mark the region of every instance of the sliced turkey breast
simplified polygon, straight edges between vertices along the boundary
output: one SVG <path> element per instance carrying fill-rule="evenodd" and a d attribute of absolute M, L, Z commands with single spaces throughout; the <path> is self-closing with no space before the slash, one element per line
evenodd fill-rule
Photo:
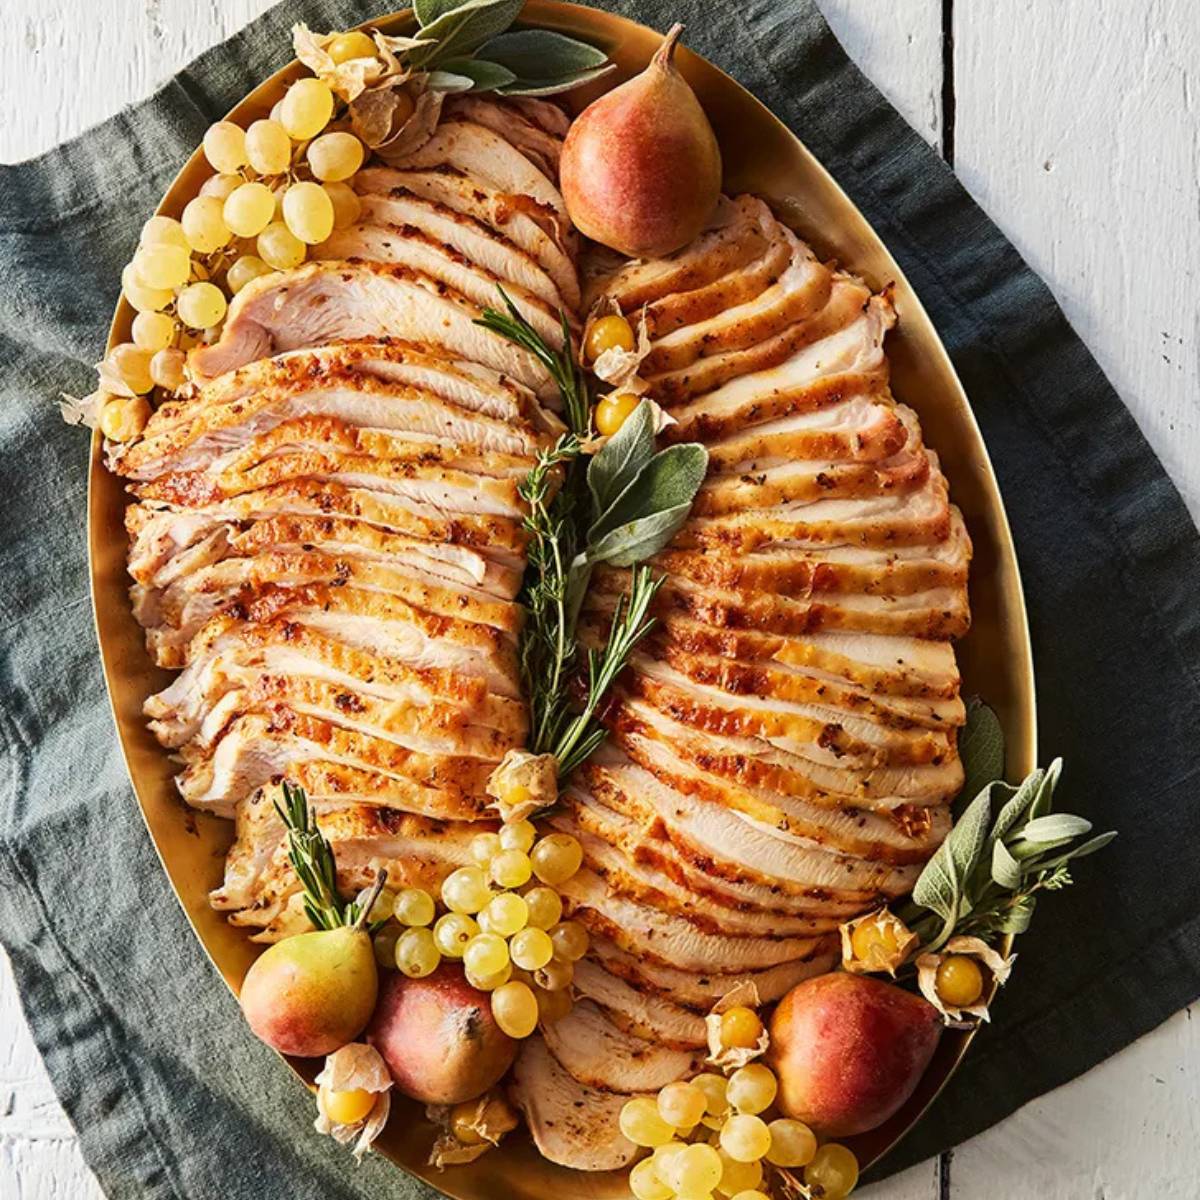
<path fill-rule="evenodd" d="M 356 173 L 353 183 L 360 195 L 386 195 L 395 197 L 408 194 L 443 205 L 461 214 L 474 218 L 531 255 L 553 280 L 569 312 L 577 312 L 580 298 L 580 283 L 572 254 L 561 240 L 557 217 L 551 219 L 535 204 L 524 204 L 521 198 L 483 181 L 436 168 L 426 170 L 367 167 Z"/>
<path fill-rule="evenodd" d="M 582 1085 L 552 1055 L 541 1036 L 535 1035 L 524 1040 L 512 1071 L 508 1095 L 524 1115 L 538 1152 L 551 1162 L 584 1171 L 608 1171 L 625 1167 L 639 1155 L 639 1149 L 619 1132 L 619 1113 L 629 1096 Z"/>
<path fill-rule="evenodd" d="M 621 1093 L 656 1092 L 670 1083 L 697 1073 L 702 1067 L 702 1056 L 698 1053 L 664 1047 L 623 1030 L 612 1022 L 602 1009 L 590 1001 L 582 1000 L 566 1016 L 542 1028 L 541 1035 L 554 1058 L 578 1083 L 607 1092 Z"/>
<path fill-rule="evenodd" d="M 453 289 L 447 281 L 398 265 L 327 260 L 312 262 L 294 270 L 264 276 L 245 286 L 232 301 L 219 341 L 192 352 L 192 366 L 201 376 L 212 377 L 280 351 L 317 346 L 333 341 L 390 336 L 429 344 L 512 377 L 547 399 L 558 395 L 544 368 L 530 354 L 474 323 L 481 316 L 479 307 Z"/>
<path fill-rule="evenodd" d="M 595 1002 L 618 1027 L 626 1032 L 666 1048 L 687 1051 L 706 1047 L 707 1041 L 703 1017 L 663 996 L 637 989 L 625 980 L 609 972 L 589 955 L 575 964 L 574 985 L 577 993 Z"/>
<path fill-rule="evenodd" d="M 563 135 L 548 131 L 527 114 L 508 101 L 502 101 L 483 94 L 468 94 L 450 96 L 443 108 L 444 115 L 465 120 L 488 128 L 516 148 L 552 181 L 557 181 Z"/>
<path fill-rule="evenodd" d="M 803 980 L 831 970 L 840 959 L 839 939 L 831 936 L 824 940 L 822 950 L 807 959 L 784 963 L 761 971 L 730 974 L 693 973 L 655 963 L 627 953 L 604 938 L 593 939 L 591 957 L 606 970 L 644 994 L 656 995 L 703 1015 L 707 1014 L 717 1002 L 734 991 L 752 987 L 761 1004 L 771 1004 Z"/>

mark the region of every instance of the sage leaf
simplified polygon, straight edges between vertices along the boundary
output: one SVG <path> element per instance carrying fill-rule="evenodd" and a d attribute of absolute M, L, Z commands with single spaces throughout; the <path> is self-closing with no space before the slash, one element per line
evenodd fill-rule
<path fill-rule="evenodd" d="M 409 58 L 416 65 L 431 65 L 447 59 L 470 55 L 509 27 L 520 13 L 524 0 L 466 0 L 466 2 L 450 8 L 433 4 L 429 9 L 440 8 L 434 19 L 422 27 L 422 36 L 430 40 L 435 44 L 412 51 Z M 484 55 L 491 61 L 496 61 L 489 55 Z"/>
<path fill-rule="evenodd" d="M 993 843 L 992 852 L 991 877 L 1000 887 L 1013 891 L 1020 887 L 1022 876 L 1021 867 L 1002 840 L 998 840 Z"/>
<path fill-rule="evenodd" d="M 1011 798 L 1005 803 L 995 821 L 991 835 L 994 840 L 1000 840 L 1013 828 L 1040 793 L 1045 772 L 1039 769 L 1032 772 L 1016 789 L 1009 789 L 1012 793 Z M 1008 787 L 1008 785 L 997 784 L 997 790 Z"/>
<path fill-rule="evenodd" d="M 1003 731 L 995 712 L 977 696 L 967 700 L 966 722 L 959 735 L 958 748 L 965 775 L 960 797 L 975 798 L 987 784 L 1002 778 L 1005 764 L 1005 743 Z"/>
<path fill-rule="evenodd" d="M 414 0 L 413 10 L 419 25 L 423 29 L 442 17 L 462 7 L 465 0 Z"/>
<path fill-rule="evenodd" d="M 1082 836 L 1092 830 L 1092 823 L 1083 818 L 1065 813 L 1051 814 L 1030 820 L 1021 830 L 1019 835 L 1029 843 L 1050 843 Z"/>
<path fill-rule="evenodd" d="M 478 47 L 480 57 L 507 67 L 520 80 L 548 80 L 595 69 L 607 64 L 607 55 L 596 47 L 559 33 L 541 29 L 527 29 L 500 33 Z"/>
<path fill-rule="evenodd" d="M 476 58 L 455 58 L 439 62 L 439 70 L 468 78 L 472 83 L 472 90 L 481 92 L 501 89 L 516 80 L 516 76 L 507 68 L 499 64 Z"/>
<path fill-rule="evenodd" d="M 932 911 L 946 921 L 954 921 L 957 916 L 960 891 L 948 862 L 935 854 L 925 866 L 913 889 L 912 898 L 915 903 Z"/>
<path fill-rule="evenodd" d="M 579 614 L 592 574 L 593 564 L 584 554 L 576 556 L 568 569 L 564 593 L 564 606 L 566 614 L 565 627 L 570 638 L 574 638 Z"/>
<path fill-rule="evenodd" d="M 956 920 L 963 904 L 966 884 L 979 862 L 988 839 L 991 807 L 991 790 L 989 785 L 971 803 L 926 865 L 913 890 L 913 900 L 950 921 Z"/>
<path fill-rule="evenodd" d="M 1009 908 L 1003 911 L 993 923 L 993 927 L 997 932 L 1016 935 L 1027 931 L 1031 923 L 1037 900 L 1032 896 L 1025 896 Z"/>
<path fill-rule="evenodd" d="M 617 567 L 631 566 L 651 558 L 667 545 L 687 519 L 691 506 L 691 499 L 685 502 L 630 521 L 611 530 L 597 541 L 589 544 L 586 555 L 590 563 L 606 562 Z"/>
<path fill-rule="evenodd" d="M 654 456 L 654 421 L 653 406 L 644 399 L 598 453 L 590 461 L 587 472 L 587 481 L 592 500 L 593 523 L 597 521 L 634 480 Z"/>
<path fill-rule="evenodd" d="M 690 506 L 707 470 L 708 455 L 704 447 L 693 442 L 669 447 L 653 456 L 592 526 L 588 533 L 589 544 L 595 543 L 617 528 L 671 509 Z"/>
<path fill-rule="evenodd" d="M 431 91 L 447 94 L 461 93 L 472 90 L 475 86 L 474 80 L 469 76 L 452 72 L 439 68 L 429 72 L 427 83 Z"/>
<path fill-rule="evenodd" d="M 1039 861 L 1037 865 L 1039 869 L 1054 869 L 1071 861 L 1086 857 L 1107 846 L 1117 835 L 1117 831 L 1109 831 L 1094 837 L 1061 855 L 1044 861 Z"/>
<path fill-rule="evenodd" d="M 615 70 L 615 64 L 610 63 L 600 67 L 550 79 L 520 80 L 499 90 L 502 94 L 508 96 L 517 96 L 538 97 L 555 95 L 583 85 L 601 77 Z"/>
<path fill-rule="evenodd" d="M 1054 792 L 1063 767 L 1062 758 L 1056 758 L 1046 770 L 1037 794 L 1029 809 L 1030 818 L 1037 818 L 1050 812 L 1052 805 Z"/>

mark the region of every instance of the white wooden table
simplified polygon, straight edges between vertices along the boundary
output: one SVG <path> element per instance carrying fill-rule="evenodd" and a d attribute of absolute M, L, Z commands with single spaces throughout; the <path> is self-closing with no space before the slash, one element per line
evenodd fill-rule
<path fill-rule="evenodd" d="M 1195 517 L 1200 517 L 1200 146 L 1200 18 L 1191 0 L 820 0 L 849 52 L 922 134 L 948 156 L 965 183 L 1051 286 L 1180 486 Z M 1200 1190 L 1200 1025 L 1181 1015 L 1086 1077 L 1044 1098 L 952 1154 L 869 1191 L 878 1200 L 1001 1200 L 1035 1193 L 1044 1200 L 1194 1200 Z M 39 153 L 147 93 L 182 64 L 268 7 L 270 0 L 4 0 L 0 45 L 0 162 Z M 0 951 L 0 1196 L 8 1200 L 95 1200 L 101 1192 L 83 1162 L 24 1024 L 6 963 Z"/>

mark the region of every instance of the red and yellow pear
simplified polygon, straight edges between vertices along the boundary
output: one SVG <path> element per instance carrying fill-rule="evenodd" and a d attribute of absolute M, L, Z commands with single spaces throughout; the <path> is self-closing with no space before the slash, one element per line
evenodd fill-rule
<path fill-rule="evenodd" d="M 674 25 L 644 71 L 597 99 L 574 121 L 564 142 L 560 166 L 560 181 L 568 212 L 575 225 L 589 238 L 631 257 L 658 257 L 671 253 L 692 241 L 711 217 L 720 195 L 722 171 L 720 153 L 714 132 L 694 92 L 672 61 L 683 25 Z"/>

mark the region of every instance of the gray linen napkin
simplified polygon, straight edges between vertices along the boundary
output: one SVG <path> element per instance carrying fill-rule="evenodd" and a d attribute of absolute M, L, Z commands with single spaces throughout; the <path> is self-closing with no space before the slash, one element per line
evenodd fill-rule
<path fill-rule="evenodd" d="M 158 94 L 36 161 L 0 169 L 0 687 L 0 928 L 36 1039 L 89 1162 L 110 1196 L 157 1200 L 425 1197 L 433 1193 L 380 1161 L 357 1167 L 310 1131 L 311 1108 L 300 1086 L 242 1027 L 236 1006 L 197 947 L 151 850 L 117 752 L 90 622 L 84 541 L 85 437 L 61 424 L 53 401 L 60 390 L 86 391 L 137 229 L 207 125 L 288 56 L 288 27 L 299 18 L 322 30 L 369 19 L 373 6 L 348 0 L 289 0 L 173 78 Z M 811 0 L 621 0 L 608 6 L 657 27 L 687 20 L 690 45 L 739 79 L 803 136 L 881 233 L 932 314 L 962 374 L 996 463 L 1021 556 L 1038 661 L 1043 753 L 1067 758 L 1064 804 L 1126 834 L 1079 871 L 1080 885 L 1054 900 L 1021 943 L 1021 972 L 945 1096 L 883 1167 L 892 1171 L 966 1138 L 1122 1047 L 1200 994 L 1200 832 L 1184 818 L 1200 773 L 1192 749 L 1200 714 L 1200 540 L 1177 494 L 1123 406 L 1042 285 L 932 152 L 846 59 Z"/>

